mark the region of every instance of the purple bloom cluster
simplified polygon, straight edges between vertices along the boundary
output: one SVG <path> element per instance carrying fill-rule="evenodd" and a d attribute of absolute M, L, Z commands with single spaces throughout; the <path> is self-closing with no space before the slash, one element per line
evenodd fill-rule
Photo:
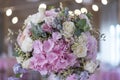
<path fill-rule="evenodd" d="M 18 63 L 13 66 L 13 70 L 15 74 L 22 74 L 26 72 L 26 69 L 23 69 L 21 64 Z"/>
<path fill-rule="evenodd" d="M 7 79 L 9 80 L 21 80 L 19 78 L 11 77 L 9 78 Z"/>

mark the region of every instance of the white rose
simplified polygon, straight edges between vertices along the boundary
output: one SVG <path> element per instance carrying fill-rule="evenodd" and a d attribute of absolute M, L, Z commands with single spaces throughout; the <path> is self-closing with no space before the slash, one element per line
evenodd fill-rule
<path fill-rule="evenodd" d="M 33 51 L 32 50 L 33 40 L 29 37 L 25 37 L 25 38 L 22 43 L 20 47 L 21 47 L 22 51 L 26 53 L 27 52 Z"/>
<path fill-rule="evenodd" d="M 73 53 L 78 57 L 85 57 L 87 54 L 87 48 L 85 44 L 74 43 L 72 46 Z"/>
<path fill-rule="evenodd" d="M 81 44 L 86 44 L 87 42 L 87 37 L 83 32 L 78 38 L 78 42 Z"/>
<path fill-rule="evenodd" d="M 22 67 L 28 69 L 30 64 L 30 59 L 25 60 L 22 64 Z"/>
<path fill-rule="evenodd" d="M 43 21 L 44 21 L 45 15 L 45 9 L 41 8 L 38 13 L 31 15 L 26 19 L 24 24 L 26 24 L 26 25 L 30 23 L 31 21 L 33 24 L 37 24 Z"/>
<path fill-rule="evenodd" d="M 90 73 L 94 73 L 94 72 L 97 68 L 99 64 L 99 61 L 94 61 L 96 62 L 91 61 L 87 61 L 84 66 L 84 69 L 90 72 Z"/>
<path fill-rule="evenodd" d="M 73 36 L 75 30 L 75 26 L 73 22 L 69 21 L 67 21 L 63 23 L 63 35 L 67 38 L 69 38 Z"/>

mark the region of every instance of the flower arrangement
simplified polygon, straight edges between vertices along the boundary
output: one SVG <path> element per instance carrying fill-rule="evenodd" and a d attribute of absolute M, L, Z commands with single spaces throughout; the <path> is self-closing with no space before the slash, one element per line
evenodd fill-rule
<path fill-rule="evenodd" d="M 19 34 L 17 38 L 18 46 L 17 43 L 15 48 L 16 54 L 16 58 L 18 62 L 13 68 L 14 73 L 20 77 L 21 74 L 25 73 L 26 69 L 31 69 L 37 71 L 39 71 L 41 75 L 48 75 L 48 80 L 86 80 L 90 75 L 90 74 L 94 73 L 98 66 L 99 66 L 99 62 L 96 60 L 97 50 L 97 41 L 93 34 L 91 33 L 93 29 L 90 23 L 91 18 L 91 14 L 89 13 L 84 13 L 77 15 L 70 15 L 68 11 L 70 10 L 67 8 L 59 8 L 55 9 L 47 10 L 43 8 L 39 8 L 37 13 L 30 16 L 25 20 L 23 29 Z M 17 78 L 12 78 L 9 78 L 9 80 L 20 80 Z"/>

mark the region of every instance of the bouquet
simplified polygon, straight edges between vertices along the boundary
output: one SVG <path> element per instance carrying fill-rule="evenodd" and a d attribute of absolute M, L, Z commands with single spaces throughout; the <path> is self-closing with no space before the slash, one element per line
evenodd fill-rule
<path fill-rule="evenodd" d="M 92 26 L 90 22 L 91 18 L 92 17 L 90 13 L 82 13 L 78 15 L 73 15 L 69 14 L 69 9 L 67 8 L 59 8 L 55 9 L 47 10 L 43 8 L 39 8 L 37 13 L 29 16 L 29 17 L 25 20 L 23 29 L 19 33 L 18 37 L 17 38 L 17 43 L 15 49 L 16 58 L 18 63 L 14 65 L 13 69 L 14 73 L 18 76 L 15 78 L 12 77 L 8 79 L 11 80 L 19 80 L 21 74 L 25 73 L 27 69 L 28 70 L 31 70 L 38 71 L 41 75 L 45 77 L 49 80 L 87 80 L 90 75 L 95 72 L 99 65 L 99 61 L 96 60 L 97 50 L 97 41 L 93 34 L 92 35 L 93 30 Z"/>

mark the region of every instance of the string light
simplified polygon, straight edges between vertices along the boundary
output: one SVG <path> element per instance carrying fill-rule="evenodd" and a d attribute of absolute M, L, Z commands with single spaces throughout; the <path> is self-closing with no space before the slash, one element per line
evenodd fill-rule
<path fill-rule="evenodd" d="M 75 9 L 74 14 L 76 15 L 80 15 L 81 13 L 81 11 L 79 9 Z"/>
<path fill-rule="evenodd" d="M 93 11 L 99 11 L 99 7 L 95 4 L 93 4 L 92 7 Z"/>
<path fill-rule="evenodd" d="M 101 0 L 101 2 L 103 5 L 107 5 L 108 3 L 108 1 L 106 0 Z"/>
<path fill-rule="evenodd" d="M 12 19 L 12 23 L 15 24 L 18 22 L 18 17 L 13 17 Z"/>
<path fill-rule="evenodd" d="M 82 7 L 84 8 L 81 8 L 81 13 L 87 13 L 88 12 L 86 8 Z"/>
<path fill-rule="evenodd" d="M 9 16 L 13 15 L 12 14 L 12 9 L 7 9 L 6 11 L 6 15 Z"/>
<path fill-rule="evenodd" d="M 76 3 L 82 3 L 84 1 L 82 0 L 75 0 Z"/>

